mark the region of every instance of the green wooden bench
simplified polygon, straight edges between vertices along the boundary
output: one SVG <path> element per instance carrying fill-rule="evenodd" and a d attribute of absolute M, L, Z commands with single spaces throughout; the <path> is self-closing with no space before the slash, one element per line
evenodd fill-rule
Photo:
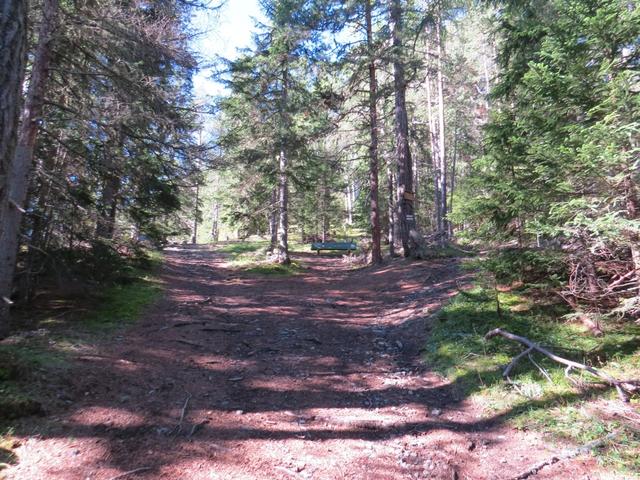
<path fill-rule="evenodd" d="M 319 255 L 321 250 L 334 250 L 349 251 L 349 252 L 357 250 L 357 245 L 352 241 L 350 242 L 315 242 L 311 244 L 311 250 L 316 250 Z"/>

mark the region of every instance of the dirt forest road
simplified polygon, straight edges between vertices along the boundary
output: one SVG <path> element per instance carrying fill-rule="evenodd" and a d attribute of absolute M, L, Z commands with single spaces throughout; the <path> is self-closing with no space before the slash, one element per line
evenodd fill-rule
<path fill-rule="evenodd" d="M 10 480 L 291 479 L 508 479 L 558 452 L 557 446 L 548 445 L 538 434 L 513 431 L 494 418 L 487 418 L 423 363 L 420 352 L 428 340 L 427 320 L 465 281 L 454 260 L 409 263 L 401 259 L 383 267 L 354 270 L 337 257 L 297 256 L 307 267 L 303 274 L 286 277 L 251 275 L 229 270 L 222 255 L 204 247 L 186 247 L 167 252 L 164 270 L 165 295 L 137 325 L 79 357 L 67 389 L 69 407 L 50 413 L 35 435 L 24 434 L 16 453 L 20 462 L 5 473 Z M 596 478 L 593 459 L 582 457 L 548 467 L 532 478 Z"/>

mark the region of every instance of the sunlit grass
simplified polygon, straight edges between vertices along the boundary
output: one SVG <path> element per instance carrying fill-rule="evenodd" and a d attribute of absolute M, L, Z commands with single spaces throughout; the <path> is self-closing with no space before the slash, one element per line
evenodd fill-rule
<path fill-rule="evenodd" d="M 222 244 L 215 247 L 216 251 L 226 254 L 229 265 L 233 269 L 251 274 L 264 275 L 274 275 L 283 276 L 296 274 L 304 270 L 303 266 L 296 262 L 292 262 L 288 265 L 280 264 L 272 261 L 267 258 L 267 251 L 269 246 L 269 242 L 264 240 L 243 241 Z M 301 251 L 305 251 L 305 245 L 292 241 L 290 244 L 290 252 Z"/>
<path fill-rule="evenodd" d="M 300 264 L 293 262 L 287 265 L 269 262 L 265 262 L 245 269 L 247 273 L 263 275 L 292 275 L 304 271 Z"/>

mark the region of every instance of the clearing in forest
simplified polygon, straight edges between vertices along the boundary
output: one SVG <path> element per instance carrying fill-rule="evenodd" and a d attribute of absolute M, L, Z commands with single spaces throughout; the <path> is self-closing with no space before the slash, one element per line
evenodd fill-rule
<path fill-rule="evenodd" d="M 354 269 L 338 257 L 297 254 L 294 259 L 304 268 L 294 275 L 278 276 L 242 272 L 229 268 L 224 254 L 203 247 L 187 246 L 167 251 L 164 270 L 165 294 L 136 326 L 90 350 L 78 352 L 72 372 L 61 384 L 68 406 L 49 413 L 45 420 L 24 420 L 15 430 L 21 444 L 15 451 L 19 462 L 5 472 L 11 480 L 210 479 L 508 479 L 555 455 L 560 449 L 533 432 L 516 432 L 502 425 L 500 416 L 487 417 L 453 385 L 431 372 L 420 356 L 428 338 L 429 317 L 468 281 L 454 259 L 423 262 L 395 261 L 383 266 Z M 599 478 L 592 457 L 582 456 L 546 467 L 535 478 Z"/>

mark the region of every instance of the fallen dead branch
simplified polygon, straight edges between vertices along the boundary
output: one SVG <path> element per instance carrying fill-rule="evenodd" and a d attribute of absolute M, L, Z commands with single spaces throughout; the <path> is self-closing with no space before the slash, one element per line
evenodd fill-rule
<path fill-rule="evenodd" d="M 612 440 L 622 432 L 622 428 L 610 433 L 605 436 L 587 443 L 581 446 L 550 458 L 533 466 L 524 472 L 510 479 L 511 480 L 525 480 L 530 477 L 537 474 L 543 468 L 554 464 L 560 461 L 573 458 L 582 454 L 586 454 L 595 449 L 603 446 L 608 442 Z"/>
<path fill-rule="evenodd" d="M 119 480 L 128 476 L 144 472 L 151 470 L 151 467 L 142 467 L 132 470 L 128 471 L 110 478 L 109 480 Z"/>
<path fill-rule="evenodd" d="M 192 342 L 186 340 L 180 339 L 175 340 L 175 341 L 183 344 L 199 348 L 204 348 L 204 345 L 198 343 Z"/>
<path fill-rule="evenodd" d="M 238 333 L 242 331 L 242 330 L 230 328 L 207 327 L 206 327 L 205 328 L 201 328 L 200 330 L 206 332 L 214 332 L 233 333 Z"/>
<path fill-rule="evenodd" d="M 181 411 L 181 414 L 178 425 L 176 426 L 175 431 L 176 434 L 180 433 L 182 429 L 182 427 L 188 406 L 191 398 L 191 394 L 187 394 L 183 407 Z"/>
<path fill-rule="evenodd" d="M 199 320 L 201 321 L 192 321 L 178 322 L 173 324 L 168 327 L 170 328 L 178 328 L 188 326 L 197 325 L 201 325 L 205 324 L 205 321 Z"/>
<path fill-rule="evenodd" d="M 487 340 L 497 336 L 501 336 L 505 338 L 525 345 L 527 349 L 515 357 L 513 359 L 506 368 L 503 373 L 503 377 L 508 378 L 509 374 L 519 360 L 533 351 L 537 351 L 551 359 L 566 366 L 565 374 L 568 379 L 572 369 L 577 369 L 585 371 L 598 378 L 607 384 L 615 388 L 620 399 L 625 402 L 629 402 L 629 396 L 637 390 L 640 382 L 636 380 L 619 380 L 612 377 L 606 373 L 584 364 L 560 357 L 530 340 L 524 337 L 516 335 L 498 328 L 489 332 L 485 335 L 485 339 Z"/>

